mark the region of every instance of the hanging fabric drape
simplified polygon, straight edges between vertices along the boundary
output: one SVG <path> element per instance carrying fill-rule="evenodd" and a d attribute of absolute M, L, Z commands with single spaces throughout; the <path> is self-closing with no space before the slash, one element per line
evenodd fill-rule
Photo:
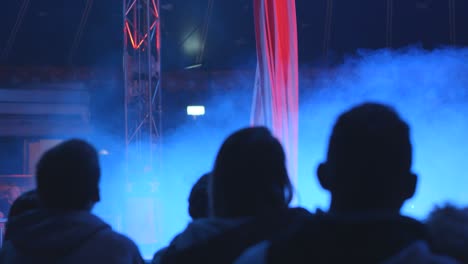
<path fill-rule="evenodd" d="M 289 173 L 294 183 L 297 182 L 298 123 L 298 62 L 297 39 L 296 10 L 294 0 L 254 0 L 254 12 L 258 62 L 257 69 L 251 120 L 253 125 L 263 125 L 269 127 L 277 138 L 282 142 L 288 156 Z"/>

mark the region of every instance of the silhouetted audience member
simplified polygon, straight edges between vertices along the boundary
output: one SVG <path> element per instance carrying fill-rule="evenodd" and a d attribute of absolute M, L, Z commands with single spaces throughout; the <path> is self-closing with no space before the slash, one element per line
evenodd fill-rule
<path fill-rule="evenodd" d="M 390 258 L 417 241 L 428 241 L 428 235 L 423 224 L 413 219 L 400 215 L 400 210 L 405 201 L 413 196 L 416 187 L 417 177 L 411 170 L 412 160 L 412 150 L 409 127 L 392 108 L 381 104 L 367 103 L 357 106 L 340 115 L 333 128 L 329 142 L 326 161 L 318 166 L 317 173 L 320 185 L 331 193 L 331 203 L 327 213 L 318 213 L 305 225 L 295 232 L 273 240 L 267 249 L 253 248 L 244 254 L 251 259 L 263 260 L 269 263 L 379 263 Z"/>
<path fill-rule="evenodd" d="M 464 208 L 458 208 L 452 205 L 448 205 L 441 207 L 437 207 L 432 211 L 427 220 L 426 223 L 428 227 L 431 238 L 431 248 L 434 252 L 452 257 L 462 263 L 468 263 L 468 207 Z"/>
<path fill-rule="evenodd" d="M 41 158 L 37 166 L 37 174 L 36 178 L 37 190 L 41 208 L 12 218 L 8 225 L 9 242 L 12 246 L 0 252 L 0 263 L 12 263 L 17 264 L 30 263 L 144 263 L 136 246 L 131 240 L 113 231 L 110 226 L 97 217 L 90 213 L 94 204 L 100 200 L 99 190 L 100 170 L 98 155 L 95 149 L 89 144 L 80 140 L 69 140 L 47 151 Z"/>
<path fill-rule="evenodd" d="M 190 193 L 188 201 L 189 203 L 189 214 L 192 219 L 197 219 L 206 218 L 209 216 L 208 195 L 208 190 L 209 172 L 200 177 L 194 185 Z"/>
<path fill-rule="evenodd" d="M 13 202 L 14 201 L 20 196 L 21 192 L 20 188 L 14 185 L 10 185 L 0 197 L 0 218 L 3 218 L 8 216 L 10 208 Z"/>
<path fill-rule="evenodd" d="M 19 196 L 16 200 L 14 200 L 9 211 L 8 218 L 9 222 L 10 220 L 16 217 L 35 210 L 39 209 L 39 204 L 36 191 L 32 190 L 24 193 Z M 8 228 L 6 228 L 6 232 L 4 229 L 4 233 L 0 235 L 4 235 L 4 244 L 1 245 L 1 247 L 6 248 L 11 248 L 3 250 L 12 250 L 13 247 L 11 243 L 7 241 L 9 240 Z M 8 225 L 5 226 L 8 227 Z"/>
<path fill-rule="evenodd" d="M 161 264 L 178 263 L 231 263 L 247 248 L 261 241 L 269 239 L 276 233 L 296 222 L 303 221 L 311 216 L 306 210 L 298 208 L 288 208 L 294 193 L 287 172 L 285 162 L 285 154 L 279 141 L 272 136 L 268 129 L 261 127 L 254 127 L 240 130 L 229 136 L 222 145 L 217 155 L 214 167 L 209 182 L 210 219 L 200 220 L 204 223 L 199 225 L 198 231 L 200 235 L 190 243 L 169 250 L 161 258 Z"/>
<path fill-rule="evenodd" d="M 39 200 L 37 195 L 37 191 L 35 189 L 26 192 L 20 195 L 13 203 L 10 209 L 8 217 L 9 219 L 22 215 L 22 214 L 36 210 L 40 207 L 39 204 Z"/>
<path fill-rule="evenodd" d="M 0 196 L 0 218 L 2 218 L 7 217 L 7 216 L 9 213 L 10 205 L 7 200 L 6 197 Z"/>
<path fill-rule="evenodd" d="M 36 190 L 31 190 L 20 195 L 13 203 L 10 209 L 8 217 L 9 221 L 14 221 L 11 219 L 13 219 L 27 213 L 32 212 L 39 209 L 39 202 Z M 5 235 L 5 240 L 8 240 L 8 223 Z"/>
<path fill-rule="evenodd" d="M 189 205 L 189 214 L 193 221 L 189 225 L 185 230 L 174 238 L 171 242 L 170 246 L 160 249 L 154 256 L 152 262 L 153 264 L 157 264 L 161 262 L 161 256 L 165 254 L 168 249 L 178 248 L 182 244 L 191 243 L 198 236 L 204 236 L 203 232 L 197 233 L 191 231 L 199 231 L 200 228 L 198 226 L 199 223 L 205 223 L 202 221 L 194 221 L 201 219 L 208 218 L 209 214 L 208 191 L 208 187 L 209 173 L 206 173 L 199 178 L 192 188 L 188 199 Z M 210 228 L 208 225 L 205 227 Z M 193 229 L 192 226 L 196 226 Z"/>
<path fill-rule="evenodd" d="M 442 207 L 436 207 L 431 213 L 426 221 L 430 236 L 430 242 L 424 241 L 420 241 L 416 242 L 383 264 L 416 263 L 442 263 L 446 264 L 453 263 L 468 263 L 468 208 L 461 209 L 449 204 Z"/>
<path fill-rule="evenodd" d="M 9 205 L 6 199 L 2 199 L 0 196 L 0 218 L 3 218 L 7 216 L 9 212 Z"/>

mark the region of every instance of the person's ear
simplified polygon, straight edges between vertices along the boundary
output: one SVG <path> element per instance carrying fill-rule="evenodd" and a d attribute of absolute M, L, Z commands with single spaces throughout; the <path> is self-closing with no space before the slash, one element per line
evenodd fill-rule
<path fill-rule="evenodd" d="M 100 200 L 100 192 L 99 188 L 96 188 L 96 189 L 93 194 L 92 198 L 92 202 L 95 203 L 99 202 Z"/>
<path fill-rule="evenodd" d="M 326 190 L 331 191 L 331 187 L 332 183 L 331 184 L 332 179 L 332 175 L 331 174 L 329 165 L 326 163 L 321 163 L 317 168 L 317 175 L 320 185 Z"/>
<path fill-rule="evenodd" d="M 418 178 L 417 174 L 413 173 L 414 172 L 409 172 L 409 174 L 407 178 L 407 181 L 404 188 L 406 188 L 402 191 L 404 191 L 404 195 L 405 199 L 409 199 L 413 197 L 415 195 Z"/>

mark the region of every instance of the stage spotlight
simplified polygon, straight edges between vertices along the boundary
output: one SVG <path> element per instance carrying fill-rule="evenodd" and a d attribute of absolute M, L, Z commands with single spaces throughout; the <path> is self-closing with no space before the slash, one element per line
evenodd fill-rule
<path fill-rule="evenodd" d="M 205 115 L 205 107 L 203 106 L 187 106 L 187 115 L 195 117 L 197 116 L 201 116 Z"/>
<path fill-rule="evenodd" d="M 188 55 L 198 55 L 198 54 L 202 48 L 202 43 L 201 38 L 202 37 L 197 34 L 194 34 L 184 41 L 182 45 L 183 45 L 184 52 Z"/>
<path fill-rule="evenodd" d="M 203 66 L 203 64 L 193 64 L 195 65 L 191 65 L 184 68 L 185 69 L 187 70 L 199 68 Z"/>
<path fill-rule="evenodd" d="M 99 151 L 99 154 L 102 155 L 106 156 L 109 155 L 109 151 L 105 149 L 103 149 Z"/>

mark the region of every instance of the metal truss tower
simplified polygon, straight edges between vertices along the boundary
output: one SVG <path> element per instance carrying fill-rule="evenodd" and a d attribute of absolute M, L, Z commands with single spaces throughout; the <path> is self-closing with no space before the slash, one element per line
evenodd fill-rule
<path fill-rule="evenodd" d="M 154 174 L 161 163 L 161 88 L 160 23 L 159 0 L 123 0 L 124 22 L 123 26 L 124 34 L 124 53 L 123 57 L 125 89 L 125 124 L 127 163 L 128 170 L 139 174 L 143 172 Z"/>

